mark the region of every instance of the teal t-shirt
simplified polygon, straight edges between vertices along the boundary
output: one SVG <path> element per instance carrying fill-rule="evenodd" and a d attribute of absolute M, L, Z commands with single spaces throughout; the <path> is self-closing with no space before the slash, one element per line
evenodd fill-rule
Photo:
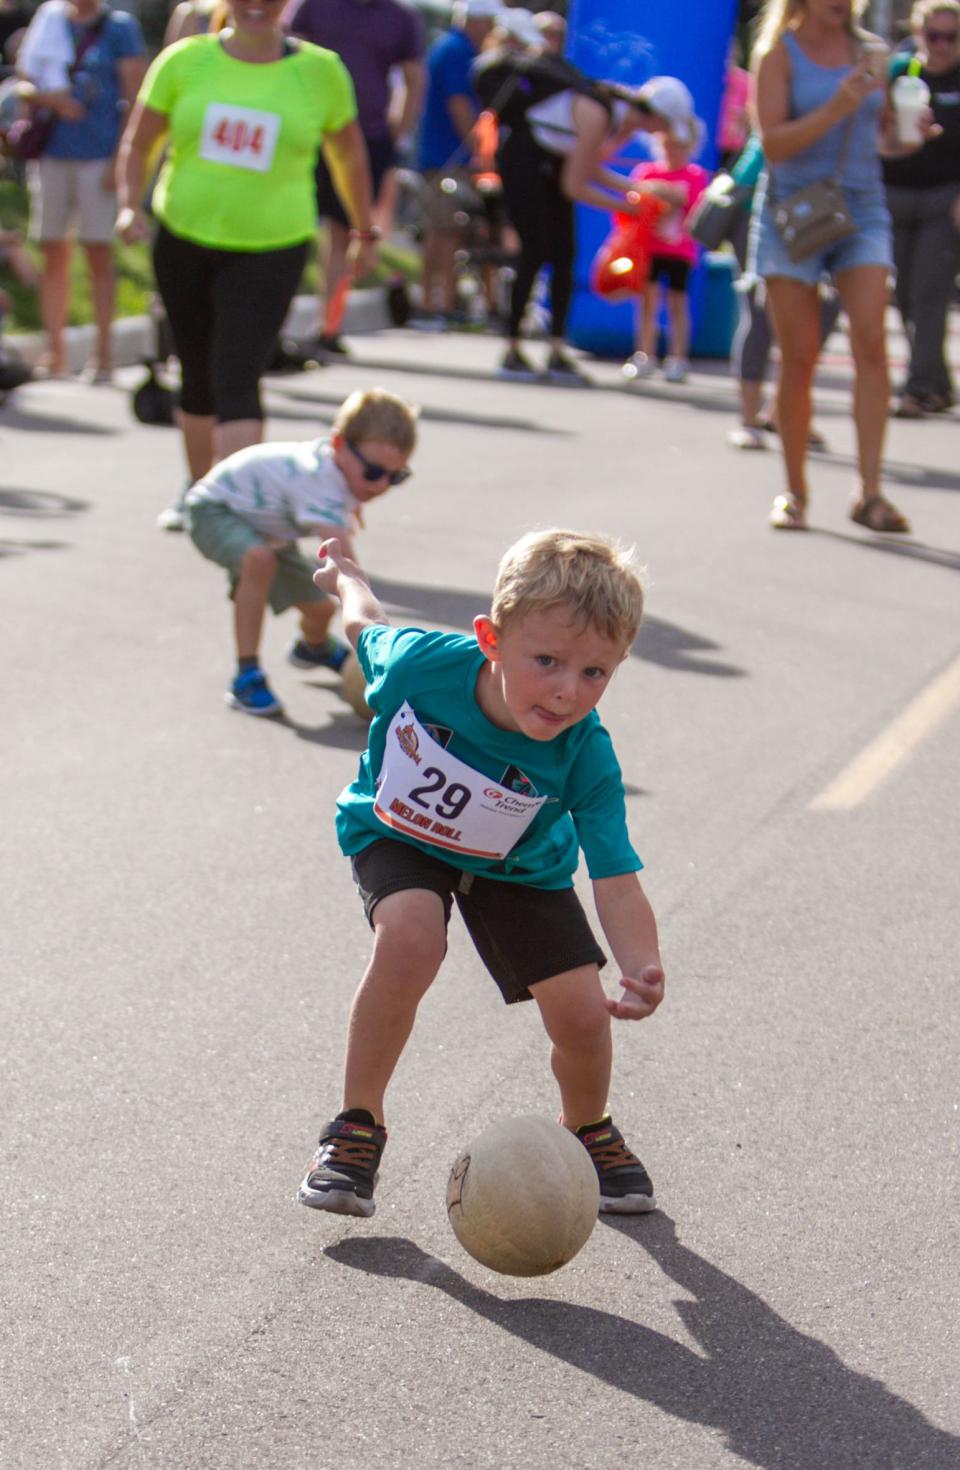
<path fill-rule="evenodd" d="M 621 771 L 609 736 L 595 711 L 551 741 L 538 741 L 492 724 L 480 710 L 474 689 L 485 658 L 472 636 L 376 625 L 363 630 L 357 653 L 368 683 L 366 698 L 375 715 L 356 779 L 341 794 L 337 806 L 337 832 L 342 852 L 352 856 L 382 837 L 407 842 L 461 870 L 545 889 L 570 888 L 582 851 L 592 880 L 637 871 L 644 866 L 629 842 Z M 516 846 L 502 860 L 452 853 L 385 826 L 374 812 L 374 799 L 390 722 L 405 702 L 435 741 L 452 755 L 506 789 L 528 797 L 548 797 Z"/>

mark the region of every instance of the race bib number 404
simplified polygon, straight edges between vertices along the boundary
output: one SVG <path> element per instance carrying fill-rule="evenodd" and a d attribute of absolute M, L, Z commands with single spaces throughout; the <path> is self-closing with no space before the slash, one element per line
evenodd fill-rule
<path fill-rule="evenodd" d="M 445 751 L 422 726 L 409 706 L 405 705 L 395 714 L 388 731 L 374 807 L 377 817 L 389 827 L 431 845 L 472 856 L 501 860 L 512 850 L 549 797 L 529 798 L 504 790 L 491 779 Z"/>
<path fill-rule="evenodd" d="M 199 151 L 200 157 L 208 161 L 264 173 L 268 172 L 272 166 L 281 124 L 280 115 L 229 104 L 210 104 L 206 109 Z"/>

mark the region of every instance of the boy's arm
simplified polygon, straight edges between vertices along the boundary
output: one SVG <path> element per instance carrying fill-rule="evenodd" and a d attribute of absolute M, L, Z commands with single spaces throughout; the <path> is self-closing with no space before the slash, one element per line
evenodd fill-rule
<path fill-rule="evenodd" d="M 620 983 L 625 993 L 620 999 L 606 1001 L 607 1010 L 616 1018 L 639 1020 L 651 1015 L 663 999 L 664 983 L 655 917 L 636 874 L 632 872 L 594 880 L 593 889 L 597 911 L 603 931 L 622 973 Z"/>
<path fill-rule="evenodd" d="M 312 577 L 315 585 L 337 597 L 341 601 L 343 629 L 352 646 L 356 649 L 360 634 L 368 626 L 389 624 L 389 619 L 370 588 L 365 574 L 356 562 L 345 553 L 340 539 L 332 538 L 323 542 L 317 550 L 321 565 Z"/>

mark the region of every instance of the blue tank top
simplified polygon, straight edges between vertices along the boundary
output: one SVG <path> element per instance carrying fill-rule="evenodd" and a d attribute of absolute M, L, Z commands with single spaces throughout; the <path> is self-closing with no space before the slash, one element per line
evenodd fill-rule
<path fill-rule="evenodd" d="M 773 169 L 775 194 L 780 197 L 835 175 L 845 138 L 849 129 L 840 181 L 848 189 L 881 193 L 882 173 L 878 149 L 878 131 L 885 95 L 879 90 L 866 97 L 856 112 L 839 122 L 808 148 Z M 826 67 L 810 60 L 794 37 L 788 32 L 782 37 L 788 53 L 790 70 L 790 117 L 794 119 L 804 116 L 829 100 L 854 66 Z"/>

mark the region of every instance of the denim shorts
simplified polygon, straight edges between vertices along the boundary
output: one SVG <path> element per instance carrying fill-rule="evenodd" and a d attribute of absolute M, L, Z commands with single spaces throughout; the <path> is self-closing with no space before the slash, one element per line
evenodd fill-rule
<path fill-rule="evenodd" d="M 765 197 L 758 200 L 751 227 L 748 261 L 751 272 L 759 277 L 783 276 L 814 286 L 825 276 L 833 277 L 849 268 L 872 265 L 884 266 L 892 275 L 894 269 L 891 220 L 882 191 L 858 190 L 844 188 L 844 194 L 850 211 L 858 227 L 856 232 L 801 261 L 792 261 L 774 222 L 772 210 Z"/>
<path fill-rule="evenodd" d="M 241 562 L 251 547 L 266 544 L 263 538 L 245 521 L 223 503 L 203 501 L 187 506 L 187 522 L 191 538 L 204 557 L 227 569 L 230 579 L 230 596 L 234 595 Z M 281 613 L 292 606 L 326 600 L 326 594 L 314 585 L 312 578 L 315 564 L 308 561 L 295 543 L 270 546 L 277 559 L 277 569 L 269 592 L 269 605 L 274 613 Z"/>

